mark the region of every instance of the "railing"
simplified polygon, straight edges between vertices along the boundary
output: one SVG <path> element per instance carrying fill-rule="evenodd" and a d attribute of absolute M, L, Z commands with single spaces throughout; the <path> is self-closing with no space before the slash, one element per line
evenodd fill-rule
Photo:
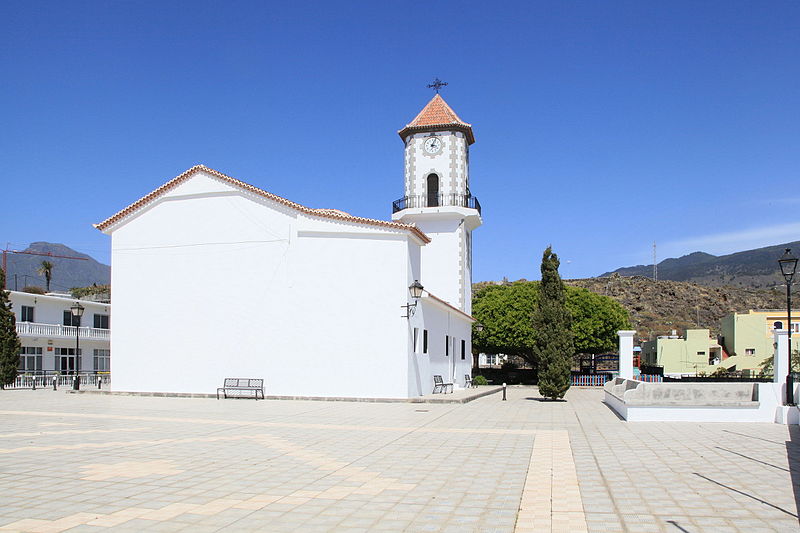
<path fill-rule="evenodd" d="M 438 207 L 441 206 L 449 207 L 451 206 L 475 209 L 481 214 L 481 207 L 478 199 L 470 194 L 461 194 L 454 193 L 450 194 L 424 195 L 407 196 L 393 202 L 392 207 L 392 212 L 395 213 L 408 208 Z"/>
<path fill-rule="evenodd" d="M 587 374 L 581 374 L 573 373 L 571 376 L 571 385 L 574 386 L 597 387 L 601 387 L 608 381 L 612 380 L 612 375 L 609 373 Z"/>
<path fill-rule="evenodd" d="M 47 324 L 27 322 L 16 322 L 16 330 L 18 335 L 46 337 L 63 337 L 76 338 L 76 327 L 53 324 Z M 110 330 L 106 329 L 86 327 L 79 327 L 79 337 L 85 339 L 106 340 L 110 339 Z"/>
<path fill-rule="evenodd" d="M 634 376 L 635 380 L 643 382 L 659 382 L 657 383 L 663 382 L 663 376 L 656 374 L 641 374 L 638 376 Z"/>
<path fill-rule="evenodd" d="M 53 380 L 55 377 L 57 387 L 72 387 L 74 378 L 74 373 L 57 374 L 44 372 L 33 375 L 28 373 L 18 375 L 12 384 L 5 385 L 5 389 L 29 389 L 52 388 L 53 384 Z M 98 372 L 87 373 L 80 372 L 78 376 L 80 380 L 81 386 L 87 385 L 89 386 L 98 387 L 98 378 L 102 381 L 100 386 L 104 388 L 110 385 L 111 379 L 110 373 Z"/>

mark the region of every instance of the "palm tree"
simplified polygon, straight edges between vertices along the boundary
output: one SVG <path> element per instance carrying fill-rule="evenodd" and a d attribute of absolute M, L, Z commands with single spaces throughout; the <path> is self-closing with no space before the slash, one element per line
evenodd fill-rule
<path fill-rule="evenodd" d="M 52 277 L 52 272 L 54 267 L 53 263 L 46 260 L 43 260 L 36 272 L 44 276 L 46 280 L 46 291 L 50 293 L 50 285 Z"/>

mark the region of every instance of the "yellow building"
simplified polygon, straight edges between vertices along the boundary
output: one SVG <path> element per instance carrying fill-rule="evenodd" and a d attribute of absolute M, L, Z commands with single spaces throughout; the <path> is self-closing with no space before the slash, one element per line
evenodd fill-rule
<path fill-rule="evenodd" d="M 774 351 L 773 329 L 784 329 L 787 322 L 786 310 L 750 310 L 746 313 L 732 313 L 724 317 L 721 322 L 721 334 L 718 340 L 711 339 L 709 329 L 689 329 L 680 337 L 674 330 L 672 335 L 659 337 L 642 343 L 642 359 L 646 364 L 663 367 L 664 375 L 710 374 L 721 368 L 738 371 L 759 372 L 763 361 L 772 356 Z M 792 350 L 800 350 L 800 310 L 792 311 Z"/>
<path fill-rule="evenodd" d="M 774 349 L 773 345 L 774 341 L 773 334 L 773 329 L 786 329 L 787 321 L 787 315 L 786 310 L 750 310 L 746 313 L 732 313 L 722 319 L 720 341 L 729 357 L 744 356 L 757 358 L 760 363 L 765 359 L 773 355 Z M 792 349 L 797 351 L 800 341 L 800 310 L 792 310 Z"/>

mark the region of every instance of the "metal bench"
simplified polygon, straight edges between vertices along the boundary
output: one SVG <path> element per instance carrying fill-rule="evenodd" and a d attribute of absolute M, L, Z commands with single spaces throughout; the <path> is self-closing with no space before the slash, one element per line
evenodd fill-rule
<path fill-rule="evenodd" d="M 477 386 L 473 384 L 473 381 L 470 375 L 469 374 L 465 374 L 465 388 L 474 387 L 476 387 Z"/>
<path fill-rule="evenodd" d="M 450 392 L 453 393 L 453 383 L 444 383 L 441 375 L 433 375 L 434 383 L 433 394 L 437 393 L 437 391 L 440 393 L 447 393 L 447 387 L 450 387 Z"/>
<path fill-rule="evenodd" d="M 224 398 L 228 399 L 228 392 L 248 393 L 252 391 L 252 396 L 257 400 L 260 393 L 262 399 L 264 399 L 264 394 L 263 379 L 239 378 L 225 378 L 223 387 L 217 388 L 217 400 L 220 396 L 221 391 Z M 231 397 L 250 397 L 250 394 L 232 394 Z"/>

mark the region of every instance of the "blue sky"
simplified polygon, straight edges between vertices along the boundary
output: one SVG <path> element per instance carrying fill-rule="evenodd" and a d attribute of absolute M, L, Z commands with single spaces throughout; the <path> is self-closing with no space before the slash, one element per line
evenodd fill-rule
<path fill-rule="evenodd" d="M 484 224 L 475 234 L 474 280 L 538 278 L 541 253 L 549 243 L 562 258 L 562 276 L 583 278 L 622 266 L 651 263 L 653 241 L 658 243 L 659 259 L 700 250 L 717 254 L 800 239 L 800 3 L 793 1 L 748 2 L 478 2 L 441 0 L 436 2 L 4 2 L 0 10 L 0 100 L 3 104 L 0 155 L 3 171 L 0 245 L 22 248 L 34 240 L 61 242 L 108 263 L 111 240 L 91 226 L 199 162 L 309 207 L 337 208 L 365 217 L 390 218 L 392 201 L 402 196 L 402 143 L 395 132 L 412 119 L 433 94 L 424 86 L 437 76 L 449 83 L 442 96 L 476 131 L 471 156 L 471 189 L 483 204 Z"/>

